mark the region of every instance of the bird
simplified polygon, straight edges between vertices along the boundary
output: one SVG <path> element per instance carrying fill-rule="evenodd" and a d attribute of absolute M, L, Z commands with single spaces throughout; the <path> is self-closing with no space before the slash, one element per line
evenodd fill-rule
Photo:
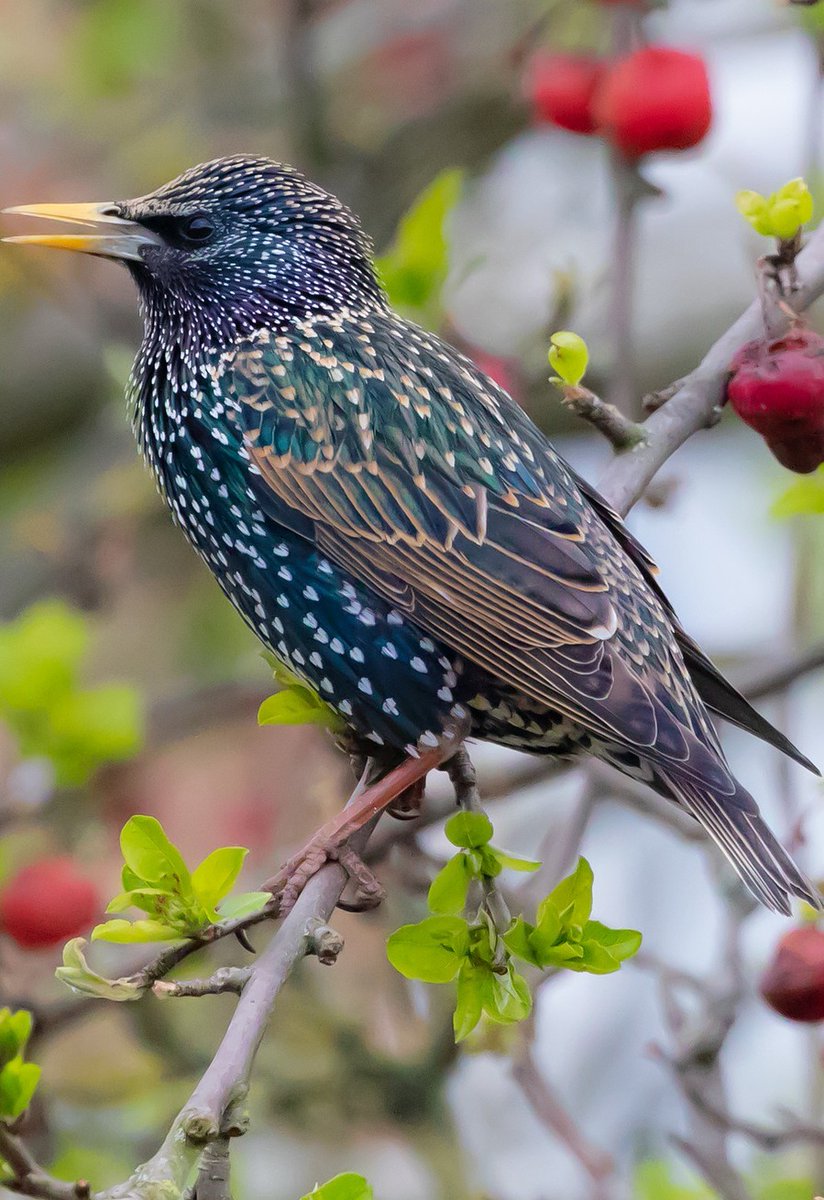
<path fill-rule="evenodd" d="M 261 157 L 233 156 L 202 163 L 141 198 L 106 203 L 21 205 L 6 211 L 87 226 L 84 232 L 26 235 L 7 239 L 83 252 L 123 262 L 138 289 L 144 331 L 127 390 L 137 440 L 175 521 L 266 650 L 337 713 L 354 740 L 387 768 L 358 811 L 329 822 L 303 858 L 317 864 L 339 851 L 352 829 L 472 738 L 560 759 L 594 755 L 676 803 L 703 826 L 755 897 L 769 908 L 788 915 L 792 896 L 819 907 L 818 893 L 774 836 L 725 758 L 712 718 L 721 716 L 812 769 L 817 769 L 727 681 L 682 627 L 660 585 L 654 562 L 609 504 L 563 459 L 517 403 L 466 356 L 393 310 L 376 271 L 371 241 L 343 202 L 289 166 Z"/>

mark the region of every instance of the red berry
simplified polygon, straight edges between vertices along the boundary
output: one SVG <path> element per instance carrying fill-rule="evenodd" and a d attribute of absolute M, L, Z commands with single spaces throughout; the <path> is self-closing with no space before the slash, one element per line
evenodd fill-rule
<path fill-rule="evenodd" d="M 687 149 L 699 143 L 708 132 L 712 119 L 712 105 L 706 66 L 700 57 L 677 50 L 663 47 L 648 47 L 635 52 L 615 64 L 598 89 L 594 104 L 594 113 L 599 129 L 629 158 L 634 159 L 654 151 Z"/>
<path fill-rule="evenodd" d="M 101 908 L 96 886 L 79 872 L 74 861 L 66 857 L 54 857 L 41 860 L 23 868 L 7 883 L 0 894 L 0 926 L 20 947 L 29 948 L 53 946 L 87 929 Z"/>
<path fill-rule="evenodd" d="M 597 59 L 579 56 L 542 54 L 534 57 L 528 70 L 526 88 L 536 119 L 576 133 L 591 134 L 597 129 L 593 113 L 593 99 L 606 71 L 606 65 Z"/>
<path fill-rule="evenodd" d="M 768 1005 L 781 1015 L 799 1022 L 815 1022 L 824 1020 L 824 932 L 812 926 L 793 929 L 778 942 L 777 950 L 761 981 L 761 994 Z"/>
<path fill-rule="evenodd" d="M 737 353 L 731 365 L 731 374 L 727 387 L 727 398 L 740 417 L 763 436 L 776 458 L 786 467 L 799 473 L 810 473 L 824 462 L 824 338 L 807 327 L 797 327 L 781 338 L 769 342 L 761 340 L 749 343 Z"/>

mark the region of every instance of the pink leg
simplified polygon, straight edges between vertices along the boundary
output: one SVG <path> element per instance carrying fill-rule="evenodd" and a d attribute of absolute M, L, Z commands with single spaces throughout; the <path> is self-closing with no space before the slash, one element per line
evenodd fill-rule
<path fill-rule="evenodd" d="M 349 838 L 406 792 L 418 787 L 429 771 L 440 766 L 454 754 L 461 743 L 463 733 L 445 735 L 436 746 L 421 751 L 417 757 L 408 757 L 374 784 L 364 787 L 359 785 L 348 805 L 338 814 L 325 823 L 299 852 L 288 860 L 277 874 L 262 884 L 260 889 L 270 891 L 281 898 L 280 912 L 283 916 L 290 910 L 308 881 L 328 860 L 338 861 L 357 884 L 359 895 L 364 907 L 371 907 L 380 902 L 384 892 L 379 882 L 353 849 L 347 845 Z"/>

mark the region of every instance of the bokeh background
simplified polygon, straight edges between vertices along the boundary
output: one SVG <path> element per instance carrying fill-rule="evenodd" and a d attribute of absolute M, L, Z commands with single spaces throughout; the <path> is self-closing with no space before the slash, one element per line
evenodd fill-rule
<path fill-rule="evenodd" d="M 582 0 L 213 0 L 2 0 L 0 54 L 0 206 L 47 200 L 114 199 L 143 193 L 201 159 L 244 151 L 294 162 L 358 210 L 379 251 L 391 247 L 400 218 L 434 180 L 458 196 L 445 218 L 446 260 L 437 260 L 420 316 L 458 342 L 507 385 L 586 477 L 597 480 L 609 448 L 563 409 L 547 380 L 547 336 L 560 325 L 584 334 L 593 352 L 592 384 L 608 395 L 615 352 L 612 321 L 615 188 L 605 144 L 534 122 L 523 82 L 529 56 L 542 49 L 607 51 L 615 9 Z M 127 274 L 105 262 L 3 247 L 0 257 L 0 618 L 7 622 L 55 597 L 81 616 L 84 684 L 125 687 L 98 754 L 65 744 L 56 767 L 0 723 L 0 866 L 5 876 L 47 855 L 70 854 L 107 899 L 118 890 L 119 830 L 132 812 L 156 814 L 191 862 L 226 842 L 251 847 L 246 876 L 251 887 L 340 803 L 348 783 L 346 767 L 316 729 L 258 729 L 254 712 L 272 684 L 256 644 L 171 524 L 136 453 L 122 395 L 140 324 Z M 564 976 L 541 989 L 529 1052 L 581 1135 L 615 1162 L 600 1185 L 533 1109 L 512 1075 L 527 1035 L 483 1036 L 458 1055 L 451 1041 L 449 997 L 406 984 L 384 961 L 386 932 L 423 913 L 424 886 L 446 851 L 436 829 L 379 865 L 390 899 L 377 914 L 339 918 L 348 948 L 333 973 L 305 963 L 282 996 L 255 1075 L 252 1131 L 235 1149 L 235 1193 L 244 1200 L 292 1200 L 340 1169 L 362 1171 L 381 1200 L 577 1200 L 584 1197 L 684 1200 L 710 1196 L 671 1140 L 685 1130 L 685 1099 L 652 1046 L 669 1044 L 658 960 L 716 981 L 729 964 L 724 888 L 704 851 L 610 794 L 605 783 L 581 843 L 596 872 L 596 916 L 644 931 L 647 963 L 607 978 Z M 822 143 L 821 33 L 774 0 L 675 0 L 644 19 L 647 38 L 700 52 L 709 64 L 715 109 L 713 132 L 695 152 L 650 157 L 643 170 L 661 194 L 638 205 L 632 302 L 636 396 L 686 372 L 753 295 L 758 241 L 734 210 L 739 187 L 769 191 L 802 172 L 819 192 Z M 660 562 L 663 582 L 688 629 L 738 682 L 750 682 L 824 639 L 822 518 L 787 514 L 790 477 L 752 432 L 731 418 L 696 438 L 669 463 L 629 523 Z M 62 1175 L 111 1184 L 152 1151 L 216 1045 L 233 1002 L 225 997 L 119 1006 L 73 1000 L 52 978 L 60 948 L 24 952 L 7 937 L 0 938 L 0 993 L 45 1017 L 33 1051 L 45 1074 L 29 1130 L 40 1157 Z M 818 1032 L 784 1022 L 757 999 L 757 979 L 785 926 L 766 912 L 753 914 L 738 933 L 746 986 L 722 1059 L 735 1116 L 768 1124 L 783 1104 L 815 1124 L 824 1116 L 824 1076 Z M 512 795 L 494 808 L 500 840 L 516 851 L 561 859 L 583 805 L 580 772 L 544 781 L 526 759 L 487 750 L 477 756 L 483 782 Z M 730 757 L 784 837 L 804 826 L 799 854 L 812 874 L 824 875 L 821 784 L 743 735 L 727 734 Z M 824 1185 L 823 1150 L 802 1142 L 769 1150 L 733 1135 L 730 1151 L 753 1196 L 805 1200 Z M 815 759 L 824 763 L 824 673 L 813 673 L 761 705 Z M 94 962 L 114 976 L 130 968 L 134 950 L 99 945 Z M 58 631 L 63 610 L 37 610 Z M 236 945 L 217 955 L 239 962 Z M 35 701 L 49 704 L 47 680 Z"/>

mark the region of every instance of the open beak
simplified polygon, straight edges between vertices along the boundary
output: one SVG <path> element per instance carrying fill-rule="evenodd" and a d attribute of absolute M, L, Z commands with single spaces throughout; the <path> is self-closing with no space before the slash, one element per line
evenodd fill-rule
<path fill-rule="evenodd" d="M 33 216 L 78 225 L 107 227 L 105 232 L 77 234 L 73 233 L 25 235 L 3 238 L 5 242 L 44 246 L 81 252 L 109 258 L 142 261 L 141 250 L 145 246 L 162 244 L 157 235 L 139 224 L 117 216 L 114 210 L 116 206 L 110 203 L 87 203 L 24 205 L 4 209 L 4 213 Z"/>

